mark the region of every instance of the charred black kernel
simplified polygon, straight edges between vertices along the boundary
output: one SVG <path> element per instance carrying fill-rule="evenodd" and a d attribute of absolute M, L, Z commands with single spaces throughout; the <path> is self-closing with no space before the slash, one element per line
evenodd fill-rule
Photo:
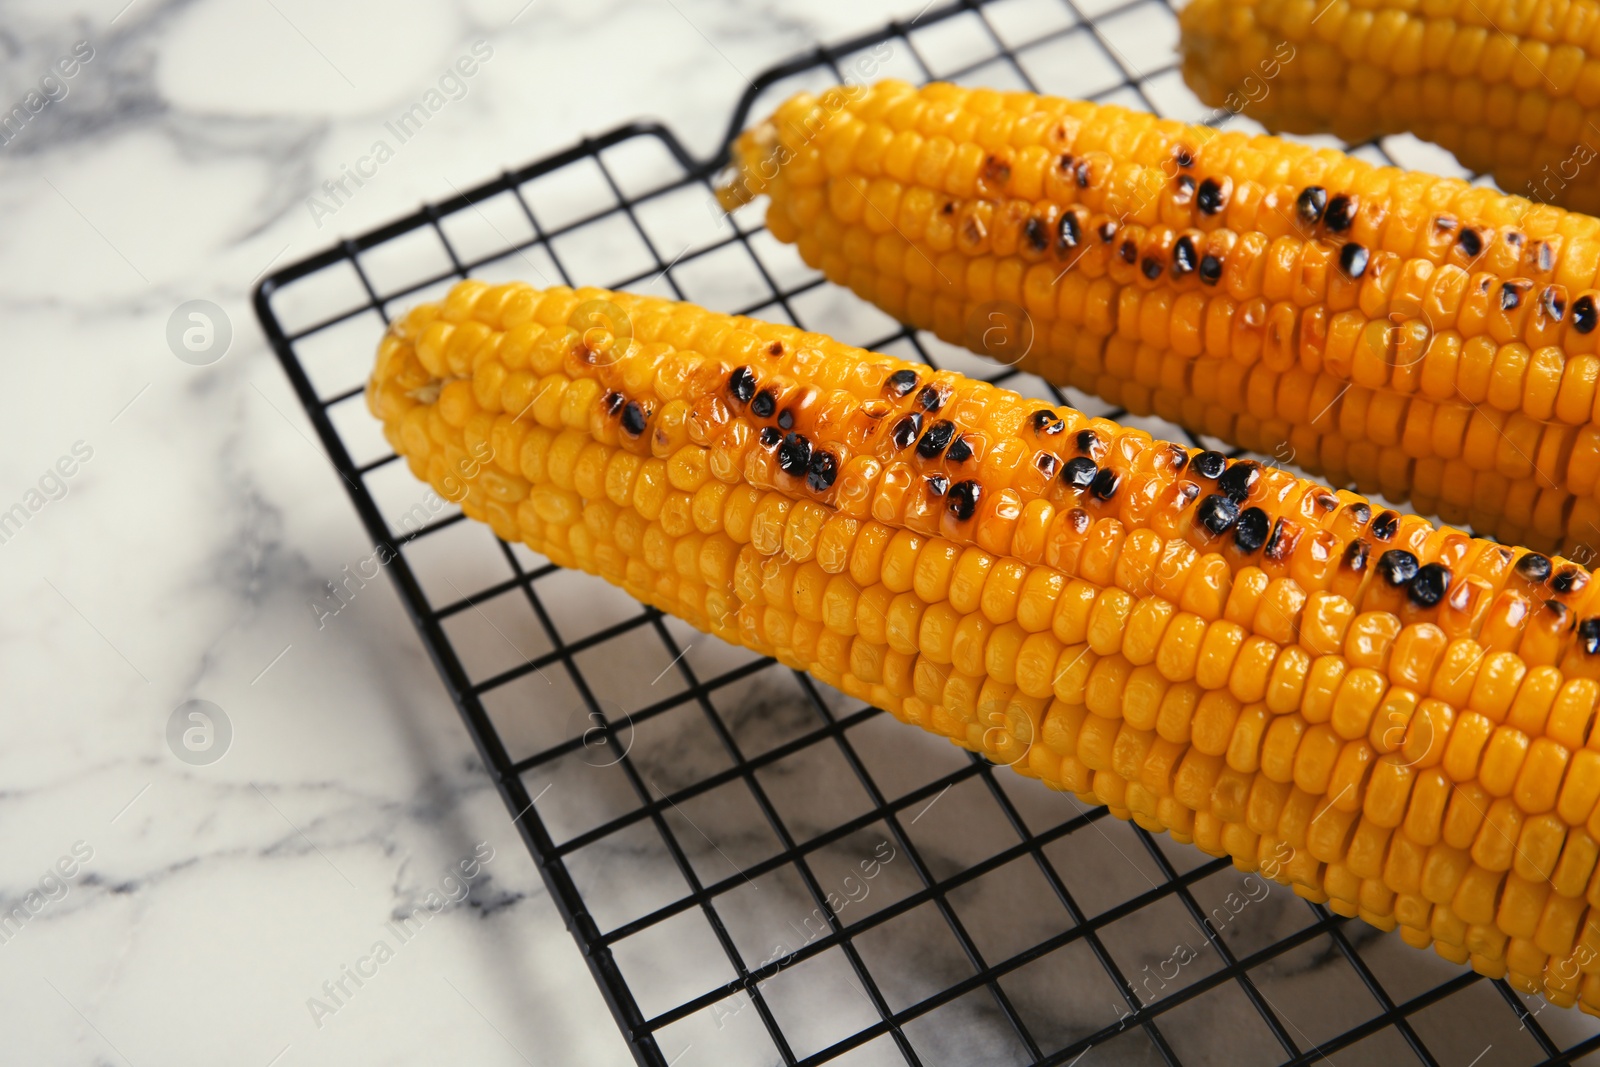
<path fill-rule="evenodd" d="M 605 411 L 610 415 L 616 415 L 621 409 L 626 402 L 626 398 L 619 392 L 612 391 L 606 394 L 603 400 Z"/>
<path fill-rule="evenodd" d="M 1552 590 L 1560 594 L 1565 594 L 1583 589 L 1588 584 L 1588 574 L 1580 567 L 1566 567 L 1552 576 L 1549 582 Z"/>
<path fill-rule="evenodd" d="M 1360 244 L 1353 242 L 1348 242 L 1342 247 L 1339 257 L 1340 266 L 1346 275 L 1352 278 L 1360 278 L 1365 272 L 1370 258 L 1367 250 Z"/>
<path fill-rule="evenodd" d="M 1064 172 L 1070 170 L 1074 163 L 1074 156 L 1069 153 L 1062 153 L 1057 160 L 1057 165 L 1060 170 Z"/>
<path fill-rule="evenodd" d="M 973 452 L 971 445 L 964 436 L 957 436 L 946 450 L 945 457 L 946 461 L 956 463 L 964 462 L 972 456 Z"/>
<path fill-rule="evenodd" d="M 1091 484 L 1091 491 L 1094 496 L 1102 500 L 1110 500 L 1115 494 L 1120 484 L 1121 476 L 1109 466 L 1101 469 L 1095 476 Z"/>
<path fill-rule="evenodd" d="M 1587 294 L 1578 298 L 1572 306 L 1572 321 L 1573 327 L 1579 334 L 1587 334 L 1593 331 L 1600 318 L 1597 314 L 1595 300 Z"/>
<path fill-rule="evenodd" d="M 1108 244 L 1113 240 L 1118 229 L 1118 224 L 1113 220 L 1108 220 L 1100 224 L 1097 232 L 1102 243 Z"/>
<path fill-rule="evenodd" d="M 1223 271 L 1221 260 L 1213 254 L 1207 254 L 1201 260 L 1199 267 L 1199 275 L 1203 283 L 1210 285 L 1216 284 L 1221 278 Z"/>
<path fill-rule="evenodd" d="M 1123 242 L 1119 249 L 1119 253 L 1124 262 L 1131 264 L 1136 263 L 1138 256 L 1137 245 L 1130 239 Z"/>
<path fill-rule="evenodd" d="M 1217 488 L 1234 500 L 1241 503 L 1247 499 L 1251 488 L 1260 477 L 1260 466 L 1253 461 L 1245 460 L 1236 463 L 1220 476 L 1217 482 Z"/>
<path fill-rule="evenodd" d="M 1526 553 L 1517 563 L 1515 569 L 1520 576 L 1531 582 L 1544 582 L 1550 577 L 1552 570 L 1551 562 L 1548 557 L 1537 553 Z"/>
<path fill-rule="evenodd" d="M 1186 169 L 1192 167 L 1195 161 L 1194 155 L 1188 147 L 1179 146 L 1174 153 L 1174 159 L 1178 166 Z"/>
<path fill-rule="evenodd" d="M 783 345 L 781 341 L 774 341 L 768 348 L 767 352 L 769 356 L 776 357 L 782 357 L 784 350 Z"/>
<path fill-rule="evenodd" d="M 1350 513 L 1359 525 L 1364 526 L 1371 521 L 1372 514 L 1370 506 L 1365 503 L 1356 503 L 1351 506 Z"/>
<path fill-rule="evenodd" d="M 1169 444 L 1168 449 L 1173 471 L 1178 472 L 1183 470 L 1189 462 L 1189 455 L 1182 447 L 1174 444 Z"/>
<path fill-rule="evenodd" d="M 1159 278 L 1165 270 L 1160 261 L 1154 257 L 1148 256 L 1143 259 L 1141 266 L 1141 271 L 1146 278 L 1153 281 Z"/>
<path fill-rule="evenodd" d="M 1185 202 L 1192 197 L 1195 187 L 1195 183 L 1192 177 L 1188 175 L 1178 175 L 1174 183 L 1175 186 L 1178 191 L 1181 201 Z"/>
<path fill-rule="evenodd" d="M 904 449 L 908 447 L 916 440 L 921 429 L 922 419 L 920 413 L 911 413 L 901 418 L 891 430 L 891 438 L 896 449 Z"/>
<path fill-rule="evenodd" d="M 1283 518 L 1279 518 L 1274 523 L 1271 535 L 1267 540 L 1265 555 L 1269 559 L 1280 563 L 1286 558 L 1298 539 L 1298 530 L 1291 524 L 1286 522 Z"/>
<path fill-rule="evenodd" d="M 1221 536 L 1238 521 L 1240 510 L 1237 503 L 1223 494 L 1211 494 L 1202 500 L 1197 510 L 1197 520 L 1214 535 Z"/>
<path fill-rule="evenodd" d="M 1433 225 L 1436 232 L 1445 233 L 1453 231 L 1459 223 L 1454 217 L 1446 215 L 1439 215 L 1434 218 Z"/>
<path fill-rule="evenodd" d="M 1499 300 L 1500 309 L 1508 311 L 1513 310 L 1520 307 L 1524 286 L 1513 282 L 1506 282 L 1502 284 Z"/>
<path fill-rule="evenodd" d="M 1409 583 L 1417 576 L 1419 569 L 1418 561 L 1415 555 L 1403 549 L 1390 549 L 1382 554 L 1378 561 L 1379 571 L 1391 586 L 1399 586 Z"/>
<path fill-rule="evenodd" d="M 1482 252 L 1483 246 L 1482 236 L 1476 230 L 1464 227 L 1460 231 L 1457 238 L 1458 245 L 1468 258 L 1475 258 Z"/>
<path fill-rule="evenodd" d="M 1570 609 L 1558 600 L 1548 599 L 1543 602 L 1542 608 L 1553 616 L 1558 627 L 1564 627 L 1571 613 Z"/>
<path fill-rule="evenodd" d="M 930 494 L 934 496 L 943 496 L 947 493 L 949 486 L 949 479 L 941 474 L 932 474 L 925 479 L 925 483 Z"/>
<path fill-rule="evenodd" d="M 1332 494 L 1326 493 L 1318 495 L 1315 499 L 1315 503 L 1319 509 L 1326 512 L 1330 512 L 1338 506 L 1338 498 Z"/>
<path fill-rule="evenodd" d="M 1545 288 L 1541 294 L 1540 306 L 1546 316 L 1558 324 L 1565 317 L 1566 307 L 1563 290 L 1556 286 L 1550 286 Z"/>
<path fill-rule="evenodd" d="M 1309 186 L 1302 191 L 1297 199 L 1296 205 L 1299 216 L 1307 225 L 1314 225 L 1321 221 L 1328 205 L 1328 196 L 1325 188 L 1318 186 Z"/>
<path fill-rule="evenodd" d="M 1060 216 L 1057 227 L 1057 246 L 1063 250 L 1077 247 L 1081 239 L 1081 230 L 1076 214 L 1068 210 Z"/>
<path fill-rule="evenodd" d="M 1341 233 L 1348 229 L 1353 222 L 1357 207 L 1356 198 L 1341 194 L 1333 197 L 1328 203 L 1324 212 L 1322 221 L 1328 230 L 1335 233 Z"/>
<path fill-rule="evenodd" d="M 982 488 L 977 481 L 967 480 L 954 484 L 948 491 L 948 510 L 958 521 L 965 521 L 971 518 L 975 512 L 982 494 Z"/>
<path fill-rule="evenodd" d="M 1011 168 L 1009 163 L 991 154 L 985 161 L 984 170 L 984 177 L 994 185 L 1004 185 L 1009 179 L 1011 175 Z"/>
<path fill-rule="evenodd" d="M 1408 591 L 1409 598 L 1415 604 L 1421 607 L 1433 607 L 1442 600 L 1450 585 L 1451 573 L 1442 563 L 1430 563 L 1421 567 L 1411 581 Z"/>
<path fill-rule="evenodd" d="M 1194 473 L 1205 478 L 1214 479 L 1220 476 L 1226 468 L 1226 457 L 1221 453 L 1207 450 L 1196 454 L 1192 460 Z"/>
<path fill-rule="evenodd" d="M 949 215 L 953 213 L 955 209 L 955 204 L 951 201 L 947 201 L 942 208 L 942 214 Z"/>
<path fill-rule="evenodd" d="M 1600 654 L 1600 618 L 1591 618 L 1582 621 L 1577 627 L 1577 634 L 1580 646 L 1588 655 Z"/>
<path fill-rule="evenodd" d="M 794 422 L 794 414 L 793 409 L 785 408 L 777 417 L 777 425 L 784 430 L 789 430 L 793 428 Z"/>
<path fill-rule="evenodd" d="M 1035 433 L 1042 435 L 1053 436 L 1058 435 L 1065 430 L 1065 422 L 1052 410 L 1042 409 L 1032 414 L 1032 426 Z"/>
<path fill-rule="evenodd" d="M 1199 494 L 1199 488 L 1194 482 L 1184 481 L 1178 485 L 1177 494 L 1174 499 L 1174 508 L 1180 511 L 1193 502 Z"/>
<path fill-rule="evenodd" d="M 1371 536 L 1382 541 L 1387 541 L 1392 539 L 1398 531 L 1400 516 L 1392 510 L 1385 510 L 1373 521 L 1370 531 Z"/>
<path fill-rule="evenodd" d="M 1039 452 L 1036 457 L 1036 467 L 1048 478 L 1054 475 L 1060 463 L 1059 458 L 1047 452 Z"/>
<path fill-rule="evenodd" d="M 1092 173 L 1088 160 L 1077 162 L 1074 172 L 1075 180 L 1080 188 L 1087 188 L 1091 185 L 1092 179 Z"/>
<path fill-rule="evenodd" d="M 1548 272 L 1552 270 L 1554 265 L 1554 253 L 1548 241 L 1541 241 L 1537 247 L 1536 258 L 1537 268 L 1542 272 Z"/>
<path fill-rule="evenodd" d="M 1193 272 L 1197 265 L 1197 254 L 1192 238 L 1186 235 L 1179 238 L 1174 244 L 1172 260 L 1172 272 L 1175 277 L 1181 277 Z"/>
<path fill-rule="evenodd" d="M 1037 252 L 1044 252 L 1049 248 L 1050 238 L 1046 224 L 1036 216 L 1031 216 L 1025 223 L 1023 229 L 1023 235 L 1029 246 Z"/>
<path fill-rule="evenodd" d="M 748 366 L 742 366 L 735 369 L 731 374 L 729 380 L 730 393 L 737 402 L 748 403 L 754 394 L 756 386 L 756 380 L 754 374 Z"/>
<path fill-rule="evenodd" d="M 1094 430 L 1086 429 L 1079 432 L 1076 436 L 1076 448 L 1085 455 L 1095 455 L 1101 447 L 1100 439 Z"/>
<path fill-rule="evenodd" d="M 815 492 L 822 492 L 830 488 L 836 479 L 838 467 L 837 457 L 833 453 L 822 451 L 814 451 L 811 456 L 808 466 L 806 479 L 808 487 Z"/>
<path fill-rule="evenodd" d="M 1093 461 L 1085 457 L 1079 456 L 1068 460 L 1062 467 L 1060 475 L 1062 482 L 1075 489 L 1085 489 L 1093 483 L 1098 473 L 1097 467 Z"/>
<path fill-rule="evenodd" d="M 1196 202 L 1201 212 L 1206 215 L 1214 215 L 1221 211 L 1224 205 L 1224 194 L 1221 186 L 1214 178 L 1206 178 L 1200 184 L 1197 191 Z"/>
<path fill-rule="evenodd" d="M 765 427 L 759 436 L 759 441 L 761 445 L 770 449 L 778 445 L 783 440 L 783 433 L 774 427 Z"/>
<path fill-rule="evenodd" d="M 762 390 L 756 394 L 751 402 L 750 409 L 753 414 L 760 418 L 769 418 L 776 412 L 776 396 L 769 390 Z"/>
<path fill-rule="evenodd" d="M 955 434 L 955 425 L 947 420 L 939 420 L 932 425 L 917 444 L 916 453 L 924 459 L 932 459 L 942 453 Z"/>
<path fill-rule="evenodd" d="M 929 384 L 918 393 L 917 401 L 924 410 L 931 413 L 936 412 L 941 408 L 946 398 L 945 392 Z"/>
<path fill-rule="evenodd" d="M 895 397 L 902 398 L 909 394 L 917 384 L 918 376 L 914 370 L 905 369 L 896 372 L 887 377 L 884 388 Z"/>
<path fill-rule="evenodd" d="M 1342 558 L 1342 565 L 1347 569 L 1358 573 L 1365 570 L 1369 556 L 1369 544 L 1362 540 L 1354 540 L 1349 543 Z"/>
<path fill-rule="evenodd" d="M 788 474 L 799 477 L 808 473 L 812 450 L 809 440 L 801 434 L 787 433 L 778 449 L 777 455 L 779 467 Z"/>
<path fill-rule="evenodd" d="M 1258 507 L 1252 507 L 1243 511 L 1239 516 L 1234 533 L 1235 546 L 1245 553 L 1254 553 L 1264 545 L 1269 531 L 1269 520 L 1265 511 Z"/>
<path fill-rule="evenodd" d="M 1519 248 L 1524 244 L 1524 235 L 1517 231 L 1507 231 L 1504 235 L 1504 239 L 1507 245 L 1512 247 Z"/>
<path fill-rule="evenodd" d="M 646 428 L 647 418 L 643 409 L 637 401 L 630 401 L 623 407 L 621 417 L 621 428 L 631 436 L 640 436 Z"/>

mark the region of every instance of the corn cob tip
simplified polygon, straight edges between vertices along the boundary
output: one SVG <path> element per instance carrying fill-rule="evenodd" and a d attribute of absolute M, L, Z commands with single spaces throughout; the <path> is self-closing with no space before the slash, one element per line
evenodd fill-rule
<path fill-rule="evenodd" d="M 778 170 L 777 153 L 780 147 L 778 129 L 772 121 L 766 121 L 742 133 L 733 144 L 731 163 L 715 178 L 714 187 L 720 204 L 725 211 L 731 212 L 746 204 L 764 192 L 770 179 Z"/>

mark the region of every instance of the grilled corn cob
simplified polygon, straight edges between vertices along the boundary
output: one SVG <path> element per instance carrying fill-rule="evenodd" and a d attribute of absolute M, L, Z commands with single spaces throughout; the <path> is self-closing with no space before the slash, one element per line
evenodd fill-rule
<path fill-rule="evenodd" d="M 769 229 L 813 266 L 900 319 L 979 350 L 999 341 L 1000 356 L 1047 379 L 1298 464 L 1339 484 L 1400 499 L 1506 541 L 1589 558 L 1600 539 L 1600 367 L 1599 221 L 1463 183 L 1369 165 L 1339 152 L 1160 119 L 1117 107 L 934 83 L 918 88 L 891 81 L 797 96 L 739 138 L 721 196 L 728 207 L 765 193 Z"/>
<path fill-rule="evenodd" d="M 1600 102 L 1600 5 L 1590 0 L 1532 4 L 1519 0 L 1439 0 L 1422 5 L 1384 0 L 1196 0 L 1181 13 L 1183 72 L 1188 83 L 1207 104 L 1242 111 L 1273 129 L 1299 133 L 1332 132 L 1353 143 L 1408 130 L 1451 151 L 1470 170 L 1492 173 L 1503 189 L 1531 198 L 1591 213 L 1600 212 L 1600 167 L 1594 166 L 1600 131 L 1593 121 Z M 1275 62 L 1286 50 L 1295 58 L 1282 66 Z"/>
<path fill-rule="evenodd" d="M 1591 736 L 1600 688 L 1600 584 L 1569 562 L 1472 538 L 1253 463 L 1174 445 L 985 383 L 848 347 L 817 334 L 625 293 L 466 282 L 397 320 L 382 341 L 366 401 L 410 469 L 504 538 L 606 579 L 709 632 L 763 653 L 1021 773 L 1294 886 L 1294 891 L 1563 1004 L 1600 1009 L 1600 735 Z"/>

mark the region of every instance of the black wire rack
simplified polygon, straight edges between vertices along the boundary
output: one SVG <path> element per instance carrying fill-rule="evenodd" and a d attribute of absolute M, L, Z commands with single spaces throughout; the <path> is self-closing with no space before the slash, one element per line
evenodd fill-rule
<path fill-rule="evenodd" d="M 829 286 L 761 229 L 759 207 L 721 216 L 709 184 L 746 120 L 800 88 L 887 76 L 1028 89 L 1121 102 L 1197 122 L 1208 118 L 1174 72 L 1175 15 L 1165 0 L 967 0 L 794 59 L 757 77 L 738 104 L 718 155 L 699 161 L 661 125 L 627 124 L 275 272 L 254 294 L 258 317 L 373 540 L 396 558 L 386 567 L 631 1051 L 640 1064 L 1217 1064 L 1416 1063 L 1449 1067 L 1600 1062 L 1595 1022 L 1466 971 L 1209 858 L 1053 793 L 767 661 L 731 647 L 493 536 L 412 479 L 365 412 L 360 389 L 389 316 L 465 277 L 632 288 L 795 324 L 1118 418 L 1123 412 L 983 362 L 891 321 Z M 1180 437 L 1176 426 L 1136 419 L 1159 436 Z"/>

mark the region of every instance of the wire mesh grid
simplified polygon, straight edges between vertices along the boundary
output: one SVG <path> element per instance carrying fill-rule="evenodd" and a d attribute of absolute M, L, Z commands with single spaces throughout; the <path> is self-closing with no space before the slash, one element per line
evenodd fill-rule
<path fill-rule="evenodd" d="M 634 124 L 590 140 L 273 274 L 255 293 L 259 318 L 373 539 L 396 551 L 388 570 L 635 1058 L 642 1064 L 1307 1064 L 1334 1060 L 1461 1065 L 1600 1062 L 1594 1022 L 1460 969 L 1180 845 L 1120 822 L 894 721 L 794 672 L 695 632 L 593 579 L 563 571 L 519 545 L 504 544 L 413 480 L 365 411 L 360 392 L 379 335 L 395 310 L 439 295 L 461 276 L 636 289 L 793 324 L 1117 418 L 1122 411 L 979 360 L 891 321 L 828 285 L 762 230 L 758 208 L 720 214 L 709 181 L 727 154 L 698 161 L 663 127 Z M 1207 118 L 1174 71 L 1175 18 L 1167 0 L 968 0 L 789 62 L 758 77 L 737 107 L 728 134 L 795 89 L 884 76 L 1028 89 L 1120 102 L 1188 120 Z M 1127 420 L 1169 439 L 1185 435 L 1157 419 Z"/>

